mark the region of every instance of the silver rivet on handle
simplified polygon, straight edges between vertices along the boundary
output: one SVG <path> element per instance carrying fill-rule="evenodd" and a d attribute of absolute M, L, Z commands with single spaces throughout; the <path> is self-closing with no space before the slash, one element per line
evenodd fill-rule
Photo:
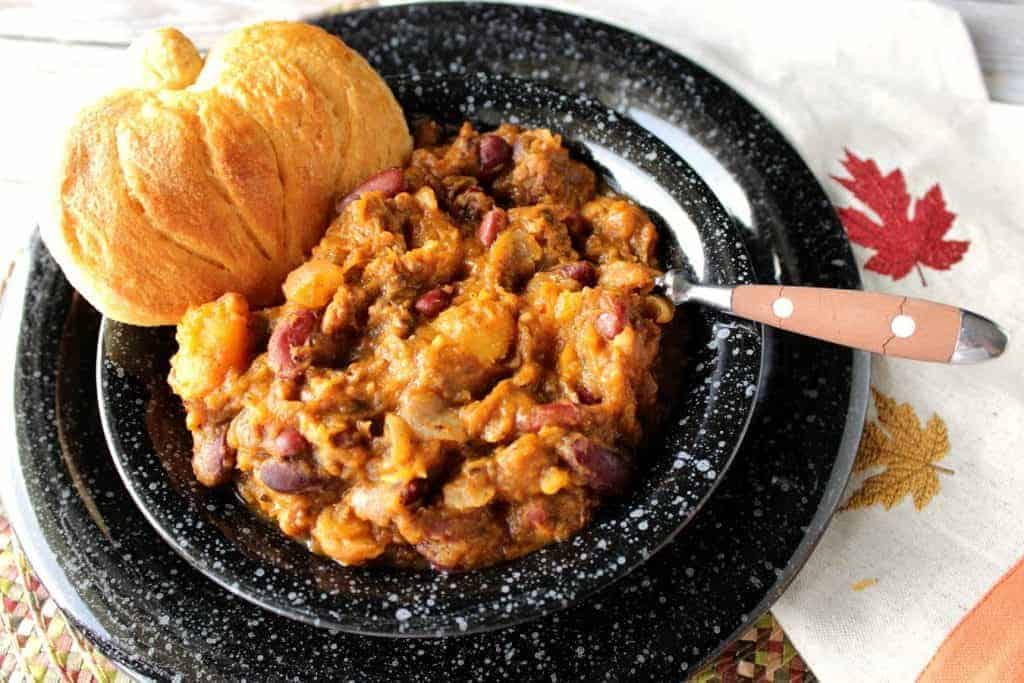
<path fill-rule="evenodd" d="M 775 299 L 772 305 L 772 309 L 775 316 L 782 319 L 789 318 L 793 313 L 795 308 L 793 302 L 788 298 L 784 297 L 780 297 Z"/>
<path fill-rule="evenodd" d="M 916 329 L 916 324 L 914 320 L 911 316 L 904 314 L 899 314 L 892 319 L 890 327 L 892 332 L 896 337 L 903 338 L 908 338 L 913 335 Z"/>

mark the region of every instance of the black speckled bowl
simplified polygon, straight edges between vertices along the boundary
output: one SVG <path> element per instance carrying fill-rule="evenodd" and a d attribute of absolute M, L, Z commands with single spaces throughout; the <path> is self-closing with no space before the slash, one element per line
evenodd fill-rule
<path fill-rule="evenodd" d="M 727 468 L 743 437 L 755 400 L 762 355 L 760 329 L 707 310 L 686 309 L 686 334 L 666 335 L 662 353 L 671 368 L 662 381 L 667 399 L 663 427 L 640 453 L 642 473 L 629 496 L 606 505 L 587 528 L 566 542 L 554 544 L 513 562 L 470 573 L 447 574 L 376 567 L 347 568 L 314 554 L 255 517 L 230 491 L 210 491 L 196 484 L 190 469 L 190 438 L 184 426 L 183 410 L 166 385 L 169 356 L 174 352 L 173 329 L 134 328 L 105 320 L 97 363 L 101 414 L 108 443 L 128 491 L 161 536 L 196 568 L 229 590 L 274 612 L 329 628 L 365 634 L 401 636 L 438 636 L 494 629 L 564 608 L 633 570 L 673 537 L 695 514 Z M 486 129 L 503 121 L 550 128 L 563 134 L 576 153 L 596 165 L 614 187 L 649 208 L 662 226 L 664 263 L 689 269 L 696 279 L 710 284 L 751 282 L 750 260 L 735 227 L 708 187 L 674 151 L 631 120 L 582 95 L 570 95 L 525 79 L 483 73 L 455 76 L 419 74 L 390 81 L 408 116 L 427 115 L 449 124 L 469 119 Z"/>

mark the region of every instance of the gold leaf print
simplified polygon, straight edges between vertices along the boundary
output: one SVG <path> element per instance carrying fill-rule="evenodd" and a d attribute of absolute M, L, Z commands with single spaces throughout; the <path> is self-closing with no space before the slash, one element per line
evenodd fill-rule
<path fill-rule="evenodd" d="M 872 387 L 872 393 L 878 414 L 877 421 L 866 424 L 853 468 L 854 473 L 876 468 L 886 468 L 881 472 L 867 478 L 840 509 L 847 510 L 880 504 L 889 510 L 908 495 L 912 496 L 916 509 L 923 509 L 940 489 L 939 473 L 953 475 L 954 470 L 935 464 L 949 453 L 950 447 L 946 425 L 941 418 L 933 414 L 923 429 L 913 408 L 907 403 L 899 404 L 892 398 Z"/>
<path fill-rule="evenodd" d="M 856 582 L 851 585 L 852 590 L 859 592 L 864 590 L 877 584 L 879 579 L 873 578 L 866 578 Z"/>

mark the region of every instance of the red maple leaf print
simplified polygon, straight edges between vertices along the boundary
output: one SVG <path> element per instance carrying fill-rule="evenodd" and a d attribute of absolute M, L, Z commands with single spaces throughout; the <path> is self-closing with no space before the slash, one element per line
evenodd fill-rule
<path fill-rule="evenodd" d="M 836 209 L 851 241 L 877 251 L 865 264 L 866 269 L 890 276 L 896 281 L 904 277 L 913 269 L 917 269 L 922 285 L 926 285 L 921 265 L 938 270 L 947 270 L 962 259 L 969 246 L 969 241 L 943 240 L 944 236 L 951 227 L 956 215 L 948 210 L 939 184 L 935 184 L 921 198 L 914 201 L 912 218 L 910 212 L 911 198 L 907 191 L 903 174 L 898 168 L 883 176 L 874 160 L 860 158 L 847 149 L 845 159 L 841 162 L 851 178 L 833 177 L 878 216 L 880 224 L 863 211 L 850 207 Z"/>

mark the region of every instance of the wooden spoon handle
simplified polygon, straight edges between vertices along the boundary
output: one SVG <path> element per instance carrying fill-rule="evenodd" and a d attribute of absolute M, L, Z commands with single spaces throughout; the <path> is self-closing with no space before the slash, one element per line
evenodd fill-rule
<path fill-rule="evenodd" d="M 999 355 L 1006 346 L 1006 337 L 994 323 L 976 314 L 951 306 L 920 299 L 860 291 L 771 285 L 741 285 L 734 288 L 731 308 L 736 315 L 781 329 L 884 355 L 936 362 L 951 363 L 974 362 Z"/>

